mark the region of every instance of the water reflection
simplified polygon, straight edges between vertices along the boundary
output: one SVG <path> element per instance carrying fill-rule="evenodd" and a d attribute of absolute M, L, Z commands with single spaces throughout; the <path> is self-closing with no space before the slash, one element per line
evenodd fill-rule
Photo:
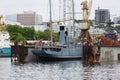
<path fill-rule="evenodd" d="M 31 63 L 23 64 L 11 64 L 9 58 L 0 58 L 0 80 L 120 80 L 120 63 L 116 62 L 108 63 L 101 63 L 101 65 L 91 66 L 85 66 L 85 68 L 82 64 L 82 61 L 78 60 L 68 61 L 64 61 L 48 62 Z"/>

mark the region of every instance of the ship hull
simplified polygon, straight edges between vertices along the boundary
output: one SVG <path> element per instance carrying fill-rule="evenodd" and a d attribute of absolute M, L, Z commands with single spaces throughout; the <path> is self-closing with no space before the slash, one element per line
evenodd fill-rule
<path fill-rule="evenodd" d="M 81 47 L 70 48 L 56 47 L 44 47 L 33 50 L 32 49 L 32 53 L 36 56 L 40 58 L 82 58 L 83 49 L 82 45 Z"/>

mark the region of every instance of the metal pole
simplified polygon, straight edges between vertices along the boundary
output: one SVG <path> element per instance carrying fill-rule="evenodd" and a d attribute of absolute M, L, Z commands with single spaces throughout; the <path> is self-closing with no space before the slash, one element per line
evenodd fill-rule
<path fill-rule="evenodd" d="M 59 0 L 59 21 L 61 17 L 60 13 L 61 15 L 61 0 Z"/>
<path fill-rule="evenodd" d="M 66 0 L 63 0 L 63 16 L 64 22 L 66 18 Z M 64 23 L 65 26 L 65 22 Z"/>
<path fill-rule="evenodd" d="M 53 38 L 52 35 L 52 18 L 51 5 L 51 0 L 49 0 L 50 13 L 50 25 L 51 37 L 51 47 L 52 45 Z"/>
<path fill-rule="evenodd" d="M 75 23 L 74 18 L 75 20 L 75 16 L 74 11 L 75 13 L 74 6 L 74 0 L 72 0 L 72 6 L 73 18 L 73 37 L 75 37 Z"/>

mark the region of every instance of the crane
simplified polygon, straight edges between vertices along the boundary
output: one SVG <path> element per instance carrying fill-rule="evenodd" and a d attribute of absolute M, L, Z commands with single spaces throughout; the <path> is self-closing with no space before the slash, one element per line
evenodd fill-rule
<path fill-rule="evenodd" d="M 1 31 L 5 30 L 4 23 L 2 20 L 3 16 L 1 14 L 0 16 L 0 31 Z"/>
<path fill-rule="evenodd" d="M 82 5 L 83 15 L 82 23 L 79 24 L 81 30 L 80 37 L 80 41 L 83 42 L 87 40 L 87 41 L 91 42 L 92 40 L 92 38 L 88 30 L 90 29 L 90 25 L 89 18 L 91 10 L 92 5 L 92 1 L 94 0 L 85 0 L 80 4 Z"/>
<path fill-rule="evenodd" d="M 2 20 L 3 16 L 0 16 L 0 25 L 2 25 Z"/>
<path fill-rule="evenodd" d="M 69 19 L 61 19 L 52 21 L 52 23 L 56 23 L 60 24 L 62 22 L 70 21 L 74 19 L 71 18 L 67 18 Z M 49 27 L 50 22 L 46 22 L 46 23 Z"/>
<path fill-rule="evenodd" d="M 89 0 L 89 2 L 87 0 L 83 1 L 81 4 L 84 7 L 82 9 L 83 10 L 83 22 L 88 22 L 89 21 L 89 16 L 90 16 L 91 8 L 92 7 L 92 0 Z M 89 27 L 89 26 L 88 27 Z M 88 28 L 89 29 L 89 28 Z"/>

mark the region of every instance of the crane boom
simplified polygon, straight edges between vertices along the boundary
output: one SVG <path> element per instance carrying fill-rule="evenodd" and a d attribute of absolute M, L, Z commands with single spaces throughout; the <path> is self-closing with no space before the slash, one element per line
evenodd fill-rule
<path fill-rule="evenodd" d="M 67 18 L 69 19 L 65 19 L 53 20 L 51 23 L 58 23 L 58 24 L 62 22 L 70 21 L 74 20 L 71 18 Z M 50 22 L 46 22 L 38 25 L 42 25 L 47 24 L 47 26 L 49 26 Z"/>
<path fill-rule="evenodd" d="M 82 23 L 80 25 L 81 32 L 80 35 L 80 41 L 84 42 L 89 41 L 89 42 L 93 41 L 91 36 L 88 30 L 90 29 L 90 25 L 89 18 L 91 10 L 93 0 L 87 0 L 89 1 L 85 0 L 80 4 L 84 7 L 82 7 L 83 12 L 83 16 Z"/>
<path fill-rule="evenodd" d="M 93 0 L 92 2 L 92 0 L 86 1 L 88 0 L 84 0 L 81 4 L 83 7 L 82 6 L 83 13 L 83 17 L 82 24 L 86 25 L 85 26 L 84 30 L 85 29 L 89 29 L 90 27 L 89 18 L 91 10 Z M 82 26 L 84 25 L 79 25 Z"/>
<path fill-rule="evenodd" d="M 2 20 L 3 16 L 0 16 L 0 25 L 2 25 Z"/>
<path fill-rule="evenodd" d="M 90 15 L 92 4 L 92 0 L 87 1 L 87 0 L 84 1 L 80 4 L 84 7 L 82 8 L 83 12 L 83 20 L 88 20 Z"/>
<path fill-rule="evenodd" d="M 88 9 L 89 7 L 89 11 L 88 14 L 89 12 L 87 19 L 89 19 L 91 11 L 93 0 L 89 0 Z"/>

